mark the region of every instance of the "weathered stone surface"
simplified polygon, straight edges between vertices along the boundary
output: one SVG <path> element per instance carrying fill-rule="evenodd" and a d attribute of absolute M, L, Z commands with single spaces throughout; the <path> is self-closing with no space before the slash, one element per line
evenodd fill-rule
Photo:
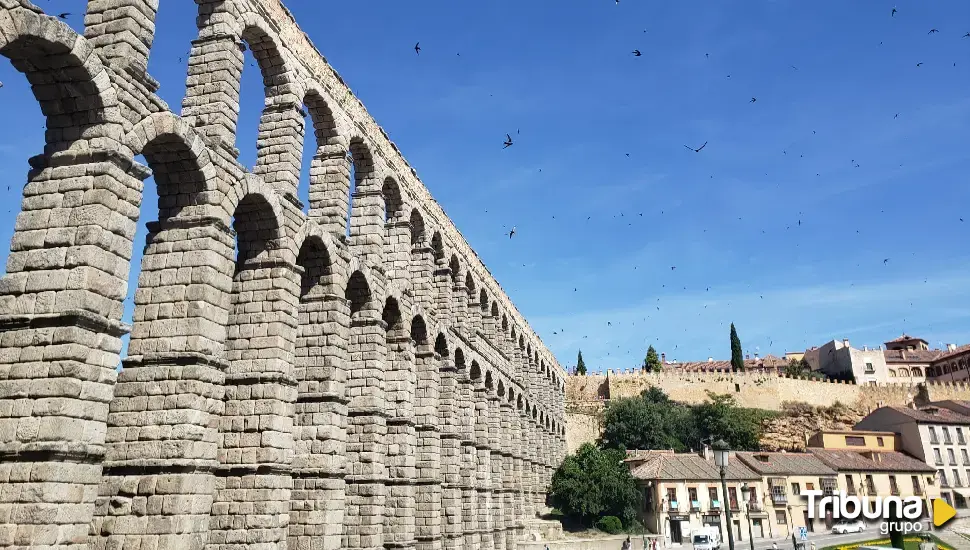
<path fill-rule="evenodd" d="M 0 0 L 0 52 L 28 77 L 48 123 L 44 153 L 31 158 L 5 276 L 0 279 L 0 547 L 149 550 L 310 549 L 511 549 L 544 501 L 552 470 L 564 455 L 564 373 L 383 131 L 298 27 L 279 0 L 199 0 L 181 116 L 168 110 L 147 70 L 160 0 L 88 0 L 84 37 L 24 0 Z M 256 166 L 249 172 L 237 162 L 235 144 L 244 47 L 252 51 L 262 73 L 266 98 L 258 129 Z M 129 280 L 135 227 L 144 208 L 151 223 L 138 281 Z M 309 213 L 304 215 L 297 193 L 306 132 L 316 137 L 309 177 Z M 133 326 L 121 324 L 122 303 L 130 285 L 136 286 Z M 143 183 L 151 174 L 157 187 L 158 204 L 142 204 Z M 121 361 L 121 336 L 131 333 L 126 357 Z"/>

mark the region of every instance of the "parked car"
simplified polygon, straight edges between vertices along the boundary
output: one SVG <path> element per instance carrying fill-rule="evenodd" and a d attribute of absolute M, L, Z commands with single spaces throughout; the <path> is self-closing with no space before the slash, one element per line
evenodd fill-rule
<path fill-rule="evenodd" d="M 838 534 L 855 533 L 863 532 L 865 529 L 865 524 L 862 520 L 854 519 L 856 520 L 840 519 L 832 526 L 832 533 Z"/>
<path fill-rule="evenodd" d="M 692 538 L 693 550 L 719 550 L 721 543 L 720 530 L 715 527 L 707 526 L 695 531 Z"/>

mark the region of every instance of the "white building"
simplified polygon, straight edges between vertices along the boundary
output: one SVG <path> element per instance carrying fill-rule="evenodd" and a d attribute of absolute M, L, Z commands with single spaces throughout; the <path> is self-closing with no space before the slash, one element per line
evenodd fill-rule
<path fill-rule="evenodd" d="M 936 469 L 941 497 L 956 508 L 961 516 L 970 515 L 970 417 L 957 411 L 962 407 L 963 411 L 970 411 L 970 403 L 946 401 L 930 404 L 919 409 L 903 407 L 882 407 L 874 411 L 856 425 L 856 429 L 890 431 L 899 434 L 897 444 L 901 450 L 919 459 Z"/>

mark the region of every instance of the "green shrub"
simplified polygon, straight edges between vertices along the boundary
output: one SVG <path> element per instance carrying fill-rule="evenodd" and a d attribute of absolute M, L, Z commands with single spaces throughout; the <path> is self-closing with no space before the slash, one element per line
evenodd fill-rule
<path fill-rule="evenodd" d="M 615 516 L 604 516 L 597 521 L 596 526 L 599 529 L 609 534 L 619 534 L 622 530 L 622 524 L 619 518 Z"/>

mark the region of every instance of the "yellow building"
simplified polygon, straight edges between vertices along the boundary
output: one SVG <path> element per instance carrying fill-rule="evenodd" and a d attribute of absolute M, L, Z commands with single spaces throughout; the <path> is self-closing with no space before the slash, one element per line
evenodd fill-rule
<path fill-rule="evenodd" d="M 762 477 L 762 483 L 766 490 L 760 504 L 769 514 L 771 537 L 776 538 L 780 536 L 789 537 L 801 527 L 806 527 L 811 533 L 820 530 L 827 530 L 830 526 L 808 518 L 808 500 L 802 496 L 802 491 L 821 490 L 827 495 L 833 494 L 837 486 L 837 472 L 809 453 L 766 452 L 737 452 L 737 456 L 746 466 Z"/>
<path fill-rule="evenodd" d="M 707 450 L 706 456 L 690 453 L 675 453 L 671 451 L 628 451 L 627 463 L 643 494 L 643 503 L 639 513 L 641 522 L 653 533 L 663 535 L 667 545 L 690 544 L 692 532 L 706 526 L 716 527 L 722 534 L 723 540 L 727 541 L 727 518 L 726 507 L 731 510 L 734 537 L 737 542 L 749 540 L 748 520 L 750 516 L 753 539 L 770 537 L 772 532 L 767 511 L 762 504 L 764 492 L 760 476 L 748 468 L 736 457 L 737 453 L 731 453 L 726 474 L 728 497 L 724 499 L 721 486 L 719 468 L 715 465 L 711 451 Z M 744 502 L 742 486 L 749 491 L 748 502 Z"/>
<path fill-rule="evenodd" d="M 831 449 L 839 449 L 861 451 L 868 450 L 881 452 L 898 450 L 896 446 L 896 436 L 895 432 L 879 431 L 849 430 L 843 431 L 834 430 L 830 431 L 821 431 L 812 436 L 808 441 L 808 447 Z"/>

